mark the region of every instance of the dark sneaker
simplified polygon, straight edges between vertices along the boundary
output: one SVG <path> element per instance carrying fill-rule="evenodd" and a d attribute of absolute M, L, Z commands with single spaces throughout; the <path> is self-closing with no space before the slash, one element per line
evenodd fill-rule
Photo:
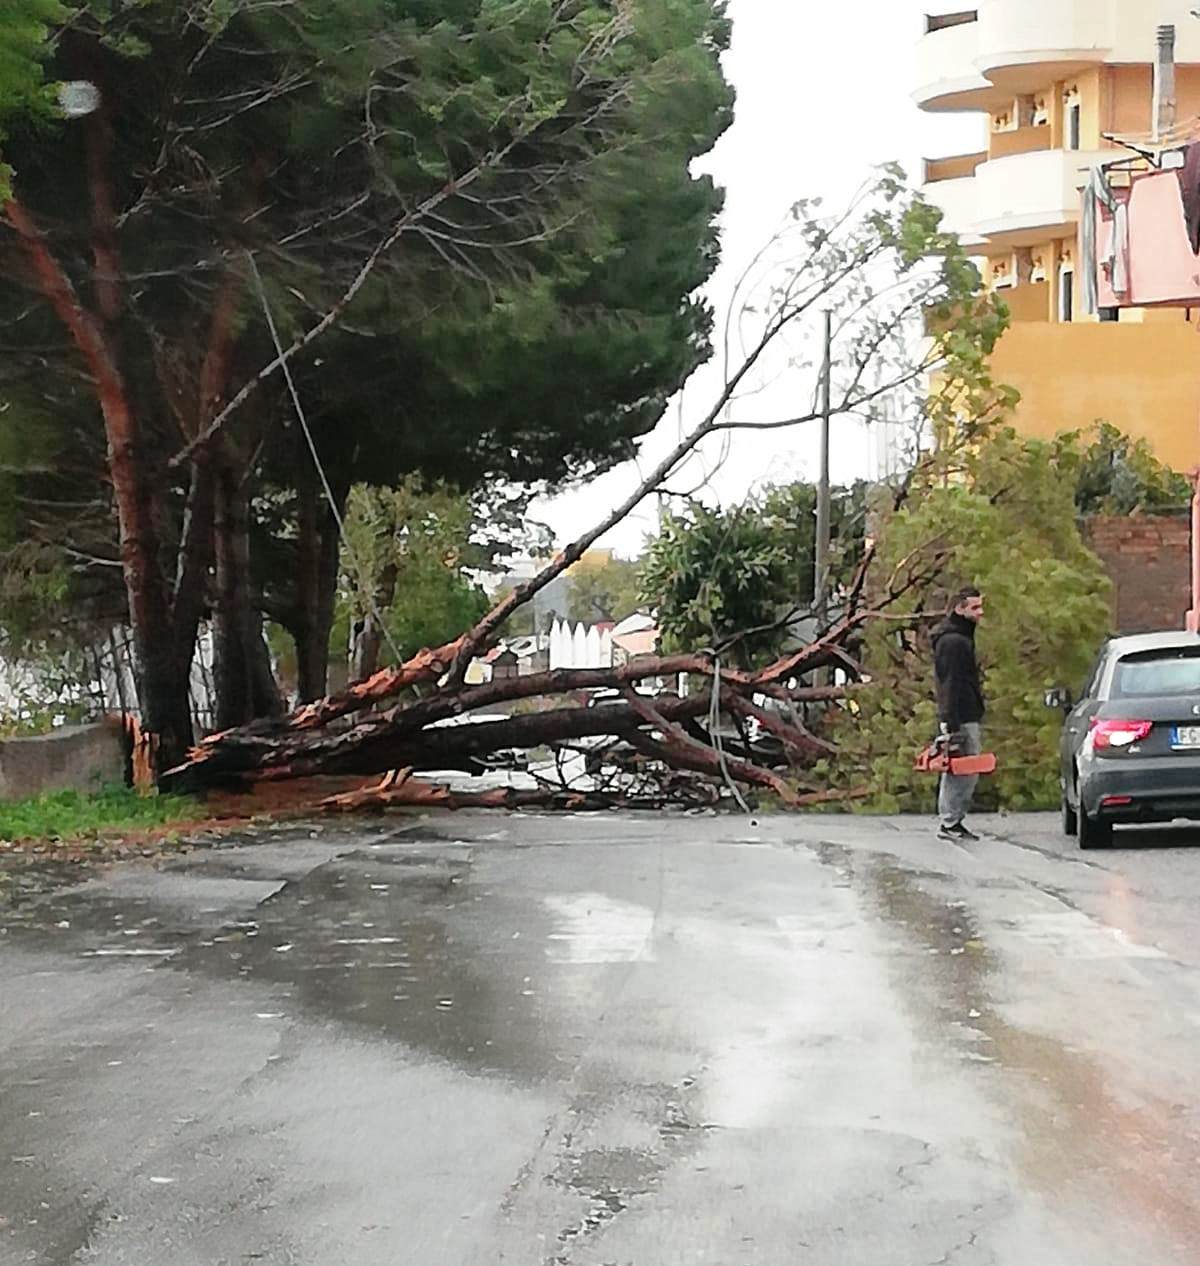
<path fill-rule="evenodd" d="M 954 829 L 957 836 L 961 841 L 976 842 L 980 840 L 980 836 L 970 830 L 964 824 L 960 824 Z"/>
<path fill-rule="evenodd" d="M 958 843 L 962 841 L 962 838 L 956 829 L 944 826 L 940 826 L 937 835 L 937 839 L 947 842 Z"/>
<path fill-rule="evenodd" d="M 942 826 L 939 831 L 939 837 L 957 842 L 971 842 L 978 841 L 980 837 L 967 828 L 964 824 L 960 823 L 953 826 Z"/>

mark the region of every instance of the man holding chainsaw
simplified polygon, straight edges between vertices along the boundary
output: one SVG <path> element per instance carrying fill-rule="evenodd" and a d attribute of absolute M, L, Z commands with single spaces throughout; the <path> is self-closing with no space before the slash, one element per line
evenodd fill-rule
<path fill-rule="evenodd" d="M 975 633 L 984 613 L 984 600 L 978 588 L 965 587 L 954 596 L 948 616 L 933 634 L 934 665 L 941 739 L 951 756 L 975 756 L 982 752 L 981 724 L 985 713 L 985 704 L 975 646 Z M 943 774 L 940 786 L 938 810 L 940 819 L 939 838 L 954 843 L 979 839 L 964 823 L 978 783 L 978 775 L 956 775 L 948 772 Z"/>

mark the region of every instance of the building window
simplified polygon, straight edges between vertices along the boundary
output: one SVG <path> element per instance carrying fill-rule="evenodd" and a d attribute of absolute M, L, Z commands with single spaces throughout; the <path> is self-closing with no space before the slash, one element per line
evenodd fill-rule
<path fill-rule="evenodd" d="M 1072 322 L 1074 318 L 1074 267 L 1062 267 L 1059 274 L 1058 317 L 1060 322 L 1067 323 Z"/>
<path fill-rule="evenodd" d="M 1066 114 L 1065 125 L 1066 129 L 1065 146 L 1068 150 L 1079 151 L 1081 147 L 1082 113 L 1081 101 L 1076 93 L 1070 93 L 1065 100 Z"/>

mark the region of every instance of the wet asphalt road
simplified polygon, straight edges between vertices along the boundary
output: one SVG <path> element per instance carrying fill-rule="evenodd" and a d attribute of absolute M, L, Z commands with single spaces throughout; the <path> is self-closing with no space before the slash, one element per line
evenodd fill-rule
<path fill-rule="evenodd" d="M 1045 818 L 993 819 L 980 845 L 944 846 L 914 820 L 577 817 L 463 816 L 283 830 L 158 864 L 122 864 L 73 887 L 44 889 L 4 911 L 0 950 L 0 1262 L 105 1266 L 492 1266 L 792 1266 L 1196 1266 L 1200 1249 L 1200 846 L 1162 832 L 1104 854 L 1080 856 Z"/>

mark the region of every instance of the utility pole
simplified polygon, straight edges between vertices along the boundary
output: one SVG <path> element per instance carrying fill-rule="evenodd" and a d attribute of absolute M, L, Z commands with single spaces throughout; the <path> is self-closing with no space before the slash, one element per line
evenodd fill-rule
<path fill-rule="evenodd" d="M 827 310 L 824 315 L 824 355 L 821 382 L 821 431 L 820 464 L 817 499 L 813 608 L 819 624 L 823 630 L 828 618 L 831 489 L 830 484 L 830 449 L 832 354 L 832 314 Z"/>

